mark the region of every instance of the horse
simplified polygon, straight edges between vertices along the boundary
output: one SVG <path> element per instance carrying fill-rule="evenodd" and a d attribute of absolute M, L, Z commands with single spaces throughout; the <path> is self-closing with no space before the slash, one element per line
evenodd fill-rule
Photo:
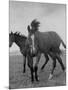
<path fill-rule="evenodd" d="M 29 25 L 28 25 L 27 29 L 29 34 L 28 37 L 30 43 L 31 41 L 30 48 L 31 46 L 30 50 L 31 54 L 37 56 L 35 67 L 34 66 L 35 72 L 35 76 L 37 80 L 38 78 L 38 73 L 37 75 L 38 65 L 41 52 L 42 54 L 43 52 L 45 56 L 49 56 L 47 55 L 51 56 L 51 57 L 53 61 L 53 67 L 49 77 L 50 80 L 53 76 L 53 73 L 56 66 L 56 58 L 60 64 L 63 71 L 65 71 L 65 67 L 60 56 L 61 52 L 62 53 L 59 47 L 60 47 L 61 42 L 65 49 L 66 47 L 66 46 L 63 41 L 57 33 L 53 31 L 45 32 L 40 32 L 38 29 L 40 22 L 36 21 L 38 20 L 33 20 L 31 23 L 31 29 Z M 48 60 L 47 61 L 48 63 Z"/>
<path fill-rule="evenodd" d="M 23 56 L 23 73 L 25 73 L 25 69 L 27 68 L 25 68 L 26 62 L 26 55 L 25 48 L 25 44 L 27 37 L 21 34 L 19 33 L 21 32 L 17 32 L 13 33 L 11 30 L 11 33 L 9 35 L 9 47 L 11 47 L 14 42 L 15 42 L 18 47 L 19 47 L 20 51 Z"/>

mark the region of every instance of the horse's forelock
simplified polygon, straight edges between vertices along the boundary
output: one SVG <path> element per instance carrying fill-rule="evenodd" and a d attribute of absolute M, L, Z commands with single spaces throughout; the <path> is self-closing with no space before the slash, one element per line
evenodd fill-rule
<path fill-rule="evenodd" d="M 37 22 L 37 19 L 34 19 L 31 23 L 31 25 Z"/>
<path fill-rule="evenodd" d="M 38 22 L 37 19 L 34 19 L 31 23 L 31 27 L 34 28 L 35 31 L 37 31 L 40 24 L 39 20 Z"/>
<path fill-rule="evenodd" d="M 36 25 L 38 26 L 40 23 L 41 22 L 37 21 L 37 19 L 35 19 L 31 22 L 31 26 Z"/>

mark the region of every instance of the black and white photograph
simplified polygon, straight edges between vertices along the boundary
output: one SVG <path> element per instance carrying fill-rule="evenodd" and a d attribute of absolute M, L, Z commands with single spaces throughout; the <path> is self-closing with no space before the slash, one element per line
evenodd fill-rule
<path fill-rule="evenodd" d="M 67 42 L 66 41 L 66 32 L 67 34 L 66 27 L 66 4 L 52 3 L 33 2 L 23 1 L 17 1 L 9 0 L 9 89 L 21 89 L 26 88 L 49 87 L 62 86 L 66 86 L 66 46 Z"/>

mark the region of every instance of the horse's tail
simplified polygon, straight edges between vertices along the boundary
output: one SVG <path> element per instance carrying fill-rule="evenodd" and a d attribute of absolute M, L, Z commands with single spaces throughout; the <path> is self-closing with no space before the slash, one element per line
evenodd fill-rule
<path fill-rule="evenodd" d="M 65 49 L 66 47 L 66 46 L 64 42 L 63 41 L 62 39 L 62 44 L 64 47 Z"/>

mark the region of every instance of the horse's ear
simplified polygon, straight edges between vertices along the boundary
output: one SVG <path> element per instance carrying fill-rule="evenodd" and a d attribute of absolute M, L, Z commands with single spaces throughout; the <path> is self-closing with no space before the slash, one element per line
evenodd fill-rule
<path fill-rule="evenodd" d="M 28 32 L 30 32 L 30 28 L 29 24 L 27 28 Z"/>
<path fill-rule="evenodd" d="M 12 34 L 13 34 L 12 30 L 11 33 Z"/>

